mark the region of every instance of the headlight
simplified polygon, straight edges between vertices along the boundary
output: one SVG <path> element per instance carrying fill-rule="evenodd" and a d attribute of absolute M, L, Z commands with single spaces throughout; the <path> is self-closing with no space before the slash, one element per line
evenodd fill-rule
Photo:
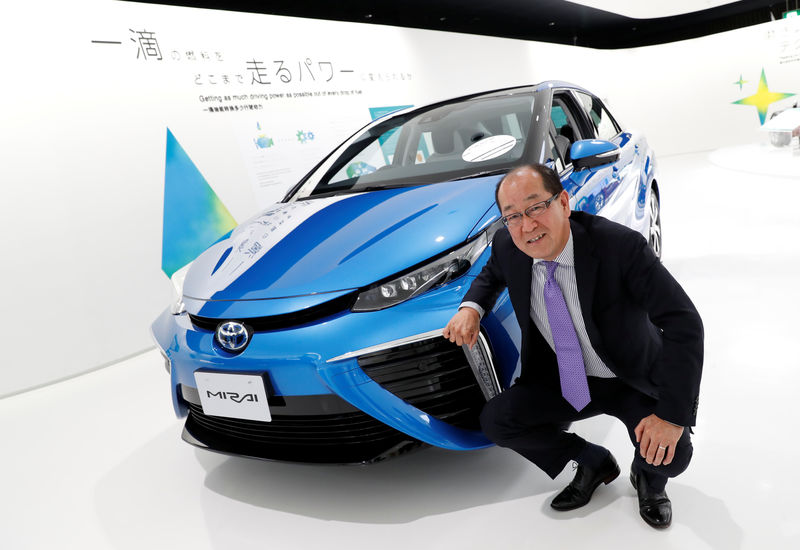
<path fill-rule="evenodd" d="M 182 314 L 185 310 L 185 306 L 182 299 L 183 295 L 183 288 L 186 275 L 192 264 L 192 262 L 172 274 L 170 279 L 173 285 L 173 289 L 175 293 L 170 310 L 173 315 L 177 315 Z"/>
<path fill-rule="evenodd" d="M 396 305 L 448 282 L 464 274 L 487 247 L 492 236 L 499 226 L 494 223 L 488 230 L 481 233 L 478 237 L 467 244 L 451 252 L 432 261 L 426 265 L 416 270 L 362 292 L 358 297 L 351 311 L 355 312 L 376 311 Z"/>

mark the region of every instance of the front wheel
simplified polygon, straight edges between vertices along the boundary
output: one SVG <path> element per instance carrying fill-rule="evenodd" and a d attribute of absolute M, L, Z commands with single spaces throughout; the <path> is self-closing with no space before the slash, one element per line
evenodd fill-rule
<path fill-rule="evenodd" d="M 662 233 L 660 215 L 660 202 L 655 187 L 653 187 L 650 194 L 649 207 L 650 220 L 649 225 L 649 244 L 658 258 L 661 259 L 662 253 Z"/>

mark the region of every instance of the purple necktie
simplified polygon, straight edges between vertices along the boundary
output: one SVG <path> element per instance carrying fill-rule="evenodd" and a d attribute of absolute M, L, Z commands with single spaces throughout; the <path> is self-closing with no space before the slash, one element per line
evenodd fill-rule
<path fill-rule="evenodd" d="M 547 271 L 547 279 L 544 286 L 544 296 L 549 322 L 557 357 L 562 393 L 565 399 L 579 412 L 591 401 L 583 358 L 578 338 L 561 289 L 554 277 L 554 273 L 559 264 L 552 261 L 544 261 Z"/>

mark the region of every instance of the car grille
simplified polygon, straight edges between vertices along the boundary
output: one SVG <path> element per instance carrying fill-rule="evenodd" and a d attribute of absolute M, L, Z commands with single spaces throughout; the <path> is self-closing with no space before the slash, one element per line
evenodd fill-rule
<path fill-rule="evenodd" d="M 349 309 L 355 301 L 358 293 L 351 293 L 320 304 L 295 312 L 279 315 L 249 318 L 239 318 L 235 319 L 250 327 L 255 332 L 283 329 L 313 322 L 340 313 Z M 203 330 L 214 331 L 220 323 L 230 319 L 210 318 L 189 314 L 190 320 L 195 327 Z"/>
<path fill-rule="evenodd" d="M 206 415 L 200 405 L 188 402 L 189 412 L 185 426 L 184 439 L 191 443 L 228 453 L 266 459 L 318 463 L 370 463 L 420 447 L 422 443 L 384 424 L 360 411 L 356 412 L 325 415 L 273 415 L 271 423 Z"/>
<path fill-rule="evenodd" d="M 462 348 L 441 337 L 403 345 L 358 357 L 358 364 L 368 376 L 384 388 L 417 408 L 438 419 L 456 426 L 469 429 L 479 429 L 479 415 L 486 400 Z"/>

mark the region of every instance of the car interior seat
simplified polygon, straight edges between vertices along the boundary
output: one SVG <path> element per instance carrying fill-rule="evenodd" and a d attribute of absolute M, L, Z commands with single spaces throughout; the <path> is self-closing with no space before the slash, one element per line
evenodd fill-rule
<path fill-rule="evenodd" d="M 556 145 L 564 160 L 565 164 L 569 164 L 571 162 L 570 153 L 571 144 L 575 141 L 575 134 L 573 128 L 568 124 L 567 124 L 558 129 L 559 135 L 556 136 Z"/>
<path fill-rule="evenodd" d="M 446 126 L 440 126 L 431 131 L 431 139 L 434 151 L 427 159 L 428 162 L 453 158 L 463 149 L 460 137 L 453 127 Z"/>
<path fill-rule="evenodd" d="M 570 141 L 565 137 L 558 134 L 555 138 L 555 145 L 558 152 L 562 159 L 566 162 L 567 155 L 569 155 Z"/>

